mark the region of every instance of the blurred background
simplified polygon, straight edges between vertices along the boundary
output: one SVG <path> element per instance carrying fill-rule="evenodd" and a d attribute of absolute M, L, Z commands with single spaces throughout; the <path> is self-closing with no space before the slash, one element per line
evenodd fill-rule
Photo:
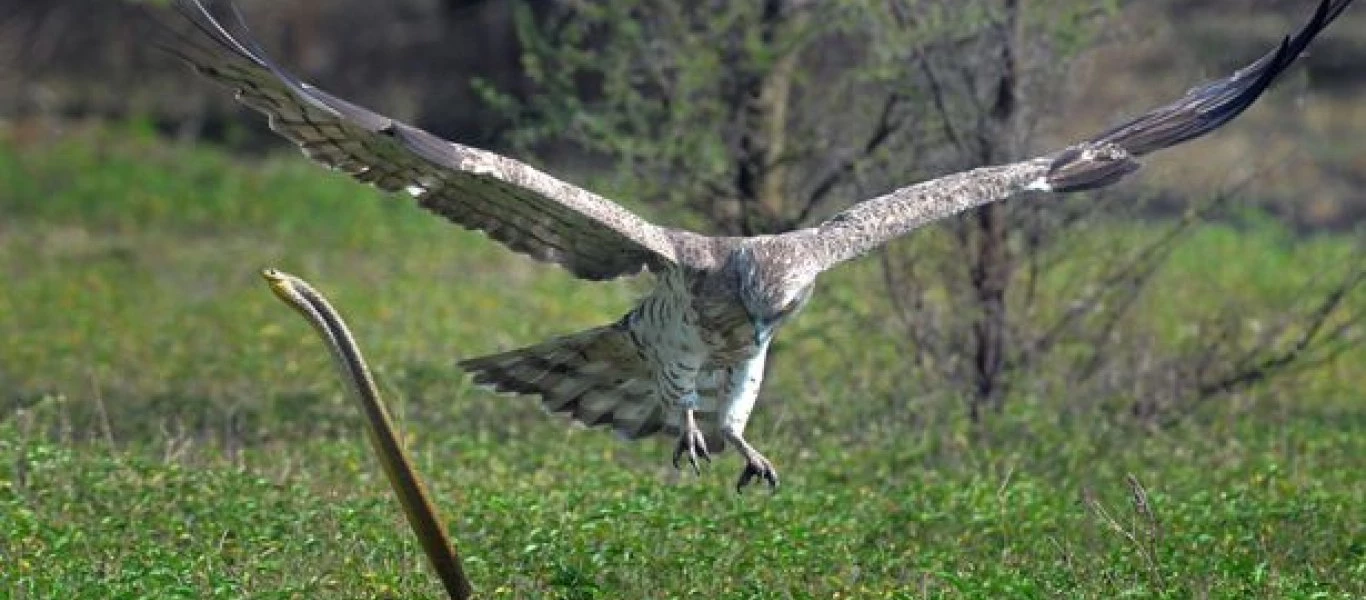
<path fill-rule="evenodd" d="M 1012 199 L 936 224 L 823 276 L 809 307 L 776 338 L 749 438 L 778 465 L 786 489 L 776 496 L 737 498 L 729 489 L 739 463 L 724 455 L 696 481 L 667 466 L 673 439 L 630 444 L 544 414 L 536 400 L 474 390 L 454 362 L 617 320 L 650 281 L 581 282 L 423 212 L 405 195 L 384 195 L 310 163 L 223 90 L 155 47 L 188 30 L 170 9 L 94 0 L 0 0 L 0 469 L 0 586 L 13 583 L 11 597 L 240 597 L 253 595 L 434 596 L 358 438 L 356 416 L 313 332 L 270 296 L 257 272 L 268 265 L 305 277 L 330 296 L 352 324 L 441 502 L 460 507 L 450 526 L 471 550 L 474 580 L 511 597 L 828 597 L 902 597 L 909 587 L 970 597 L 1201 597 L 1216 589 L 1241 598 L 1366 595 L 1366 482 L 1366 347 L 1366 6 L 1352 5 L 1248 112 L 1207 137 L 1145 158 L 1143 171 L 1106 191 Z M 249 27 L 278 62 L 331 93 L 458 141 L 503 152 L 611 197 L 657 222 L 720 234 L 757 234 L 810 225 L 858 200 L 943 174 L 1048 152 L 1253 62 L 1310 18 L 1314 0 L 525 0 L 238 0 Z"/>
<path fill-rule="evenodd" d="M 330 90 L 453 139 L 504 150 L 514 147 L 507 134 L 515 119 L 479 94 L 476 81 L 524 102 L 541 89 L 527 77 L 518 35 L 518 15 L 553 28 L 581 3 L 571 1 L 415 0 L 375 3 L 352 0 L 239 1 L 257 36 L 281 63 Z M 126 2 L 32 1 L 0 1 L 0 114 L 11 129 L 90 119 L 149 119 L 169 135 L 251 144 L 252 152 L 269 146 L 260 119 L 249 117 L 220 90 L 201 81 L 156 50 Z M 1038 148 L 1093 130 L 1122 116 L 1167 100 L 1202 79 L 1224 74 L 1268 49 L 1316 3 L 1305 0 L 1159 0 L 1152 2 L 1073 2 L 1051 0 L 1027 4 L 1029 11 L 1075 20 L 1077 9 L 1104 12 L 1104 17 L 1074 24 L 1066 76 L 1049 83 L 1067 88 L 1048 101 L 1058 107 L 1030 117 L 1046 121 Z M 1257 188 L 1255 202 L 1298 227 L 1348 229 L 1362 216 L 1360 128 L 1366 120 L 1358 98 L 1366 75 L 1358 67 L 1366 48 L 1357 35 L 1366 19 L 1351 11 L 1321 38 L 1263 108 L 1199 147 L 1201 169 L 1178 169 L 1181 159 L 1159 161 L 1160 177 L 1147 177 L 1177 195 L 1211 192 L 1218 178 L 1254 155 L 1267 156 L 1275 172 Z M 858 39 L 833 40 L 823 40 L 824 52 L 859 54 Z M 840 66 L 803 64 L 813 78 Z M 1264 145 L 1273 136 L 1295 141 L 1289 146 Z"/>

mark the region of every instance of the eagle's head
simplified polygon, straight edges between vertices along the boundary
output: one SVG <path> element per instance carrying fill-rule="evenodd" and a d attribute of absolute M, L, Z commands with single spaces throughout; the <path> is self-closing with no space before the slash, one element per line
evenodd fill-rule
<path fill-rule="evenodd" d="M 762 345 L 768 342 L 779 326 L 800 309 L 810 298 L 817 272 L 792 245 L 780 243 L 774 238 L 755 238 L 739 248 L 732 254 L 725 267 L 737 278 L 739 297 L 748 314 L 754 330 L 755 345 Z"/>

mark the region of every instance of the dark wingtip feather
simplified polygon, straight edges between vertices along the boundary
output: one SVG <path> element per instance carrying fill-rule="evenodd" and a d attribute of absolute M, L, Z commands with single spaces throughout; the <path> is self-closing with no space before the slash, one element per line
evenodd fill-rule
<path fill-rule="evenodd" d="M 1140 166 L 1128 152 L 1116 144 L 1102 143 L 1083 143 L 1069 148 L 1058 154 L 1051 164 L 1046 178 L 1048 189 L 1057 192 L 1075 192 L 1108 186 L 1134 171 Z"/>
<path fill-rule="evenodd" d="M 1226 78 L 1206 83 L 1191 89 L 1181 99 L 1111 128 L 1090 140 L 1073 146 L 1055 155 L 1045 178 L 1046 189 L 1061 192 L 1079 191 L 1107 186 L 1139 168 L 1136 157 L 1199 137 L 1231 121 L 1253 104 L 1285 69 L 1297 59 L 1317 35 L 1327 27 L 1353 0 L 1322 0 L 1312 18 L 1294 35 L 1283 38 L 1276 48 Z"/>
<path fill-rule="evenodd" d="M 1322 0 L 1313 16 L 1295 35 L 1285 37 L 1278 46 L 1257 60 L 1226 78 L 1197 86 L 1179 100 L 1109 129 L 1089 141 L 1097 143 L 1113 143 L 1123 148 L 1133 156 L 1139 156 L 1196 138 L 1212 131 L 1234 119 L 1252 105 L 1285 69 L 1294 63 L 1316 36 L 1338 17 L 1353 0 Z"/>

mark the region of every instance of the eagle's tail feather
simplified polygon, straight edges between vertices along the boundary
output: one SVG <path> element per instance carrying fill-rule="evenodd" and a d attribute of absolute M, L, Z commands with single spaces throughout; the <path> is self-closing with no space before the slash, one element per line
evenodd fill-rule
<path fill-rule="evenodd" d="M 678 415 L 666 410 L 656 396 L 652 374 L 645 360 L 637 351 L 624 326 L 620 323 L 590 329 L 519 349 L 464 360 L 459 363 L 461 368 L 473 374 L 475 383 L 488 386 L 497 391 L 540 396 L 547 412 L 566 414 L 584 426 L 610 425 L 622 438 L 637 439 L 659 433 L 676 435 L 680 431 Z M 711 452 L 719 452 L 725 446 L 717 426 L 715 402 L 707 402 L 697 414 Z"/>

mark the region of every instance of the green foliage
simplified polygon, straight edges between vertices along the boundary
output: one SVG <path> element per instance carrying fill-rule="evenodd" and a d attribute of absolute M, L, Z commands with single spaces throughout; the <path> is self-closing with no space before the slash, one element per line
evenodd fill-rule
<path fill-rule="evenodd" d="M 727 453 L 695 480 L 666 467 L 670 439 L 626 445 L 605 432 L 577 430 L 543 414 L 533 400 L 474 392 L 455 369 L 453 361 L 606 322 L 626 310 L 637 284 L 584 284 L 424 214 L 401 197 L 381 197 L 290 155 L 242 165 L 206 148 L 174 147 L 145 136 L 90 132 L 38 147 L 0 144 L 0 391 L 0 596 L 19 598 L 198 597 L 441 597 L 359 432 L 359 422 L 313 332 L 270 296 L 256 271 L 271 265 L 304 275 L 330 295 L 351 322 L 482 593 L 491 597 L 635 598 L 672 597 L 1217 597 L 1358 597 L 1366 593 L 1366 533 L 1360 511 L 1366 497 L 1360 355 L 1344 355 L 1281 386 L 1210 405 L 1187 423 L 1157 432 L 1074 397 L 1020 397 L 984 427 L 969 425 L 957 398 L 901 394 L 912 373 L 899 363 L 894 328 L 870 319 L 877 265 L 867 261 L 833 274 L 776 351 L 752 435 L 780 468 L 785 486 L 775 495 L 731 491 L 740 465 Z M 1277 307 L 1312 272 L 1349 254 L 1350 241 L 1327 236 L 1304 243 L 1271 226 L 1204 228 L 1173 258 L 1162 297 L 1141 303 L 1141 319 L 1179 345 L 1185 320 L 1236 293 L 1250 306 Z M 1077 239 L 1078 248 L 1101 248 L 1152 232 L 1114 225 Z M 1135 506 L 1128 473 L 1146 488 L 1145 512 Z"/>
<path fill-rule="evenodd" d="M 1366 446 L 1352 431 L 1364 425 L 1304 414 L 1283 426 L 1239 425 L 1232 432 L 1247 442 L 1203 441 L 1197 432 L 1102 450 L 1064 430 L 984 448 L 955 450 L 961 464 L 928 458 L 885 441 L 858 447 L 818 439 L 804 451 L 783 445 L 786 483 L 780 493 L 737 496 L 729 488 L 734 460 L 722 460 L 696 481 L 664 474 L 665 444 L 628 448 L 604 434 L 557 434 L 548 426 L 507 441 L 448 434 L 438 441 L 418 434 L 414 445 L 479 590 L 489 597 L 617 598 L 622 597 L 976 597 L 1289 597 L 1350 598 L 1366 592 L 1366 532 L 1358 516 L 1366 489 L 1356 477 Z M 347 441 L 315 440 L 246 451 L 234 462 L 193 456 L 167 462 L 135 445 L 112 453 L 100 446 L 16 445 L 13 420 L 0 427 L 0 456 L 7 465 L 26 464 L 25 483 L 0 485 L 0 511 L 7 525 L 0 538 L 7 568 L 0 571 L 0 587 L 11 597 L 440 597 L 439 592 L 358 435 Z M 1146 486 L 1145 509 L 1138 509 L 1125 479 L 1130 471 Z"/>
<path fill-rule="evenodd" d="M 518 36 L 525 47 L 522 63 L 525 76 L 540 89 L 524 104 L 486 85 L 479 88 L 486 100 L 512 118 L 516 126 L 509 140 L 522 151 L 546 142 L 568 141 L 590 152 L 612 157 L 620 166 L 609 180 L 596 182 L 620 196 L 680 207 L 701 190 L 726 188 L 733 169 L 731 151 L 736 135 L 736 80 L 765 71 L 774 60 L 753 37 L 760 7 L 757 3 L 713 3 L 705 8 L 676 2 L 614 1 L 576 4 L 573 18 L 566 18 L 549 34 L 524 5 L 517 5 Z M 648 19 L 627 18 L 634 15 L 650 15 Z"/>

